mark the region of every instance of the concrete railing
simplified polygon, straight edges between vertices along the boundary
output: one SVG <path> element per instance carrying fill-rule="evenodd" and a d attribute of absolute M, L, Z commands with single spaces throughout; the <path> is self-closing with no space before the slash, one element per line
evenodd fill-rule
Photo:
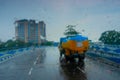
<path fill-rule="evenodd" d="M 99 59 L 105 61 L 103 62 L 107 62 L 108 64 L 117 65 L 115 66 L 120 66 L 120 50 L 119 46 L 113 47 L 115 46 L 110 45 L 112 46 L 108 45 L 101 45 L 103 46 L 99 45 L 91 45 L 89 51 L 88 50 L 87 55 L 93 58 Z"/>
<path fill-rule="evenodd" d="M 16 56 L 24 53 L 29 50 L 31 50 L 31 46 L 30 48 L 22 48 L 14 50 L 10 50 L 2 52 L 0 52 L 0 63 L 1 63 L 12 58 Z"/>

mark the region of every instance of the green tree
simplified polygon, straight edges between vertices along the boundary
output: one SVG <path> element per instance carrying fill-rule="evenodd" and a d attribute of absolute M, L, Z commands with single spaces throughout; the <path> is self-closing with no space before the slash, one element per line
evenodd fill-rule
<path fill-rule="evenodd" d="M 12 40 L 7 40 L 9 41 L 5 42 L 5 47 L 8 49 L 12 49 L 13 47 L 14 45 L 15 47 L 15 42 Z"/>
<path fill-rule="evenodd" d="M 7 42 L 2 42 L 0 45 L 0 51 L 10 50 L 15 49 L 27 47 L 32 46 L 34 45 L 35 47 L 37 44 L 30 43 L 26 43 L 22 41 L 18 40 L 12 41 L 14 40 L 9 39 L 11 40 L 5 41 Z"/>
<path fill-rule="evenodd" d="M 5 46 L 4 44 L 5 48 L 10 49 L 14 49 L 19 48 L 26 47 L 26 43 L 22 41 L 17 40 L 13 41 L 14 40 L 7 40 L 9 41 L 5 42 Z"/>
<path fill-rule="evenodd" d="M 65 27 L 68 29 L 65 30 L 64 35 L 68 36 L 66 37 L 76 35 L 80 33 L 78 32 L 73 28 L 77 27 L 73 25 L 69 25 Z"/>
<path fill-rule="evenodd" d="M 25 47 L 27 47 L 35 45 L 36 44 L 30 43 L 25 43 L 24 41 L 16 40 L 15 43 L 16 43 L 16 47 L 20 48 Z"/>
<path fill-rule="evenodd" d="M 53 45 L 53 41 L 46 41 L 46 42 L 41 44 L 41 45 L 46 46 L 52 46 Z"/>
<path fill-rule="evenodd" d="M 114 46 L 114 44 L 118 45 L 116 44 L 120 45 L 120 32 L 113 30 L 109 30 L 111 31 L 106 31 L 102 33 L 100 38 L 99 39 L 100 41 L 106 44 L 113 44 Z"/>

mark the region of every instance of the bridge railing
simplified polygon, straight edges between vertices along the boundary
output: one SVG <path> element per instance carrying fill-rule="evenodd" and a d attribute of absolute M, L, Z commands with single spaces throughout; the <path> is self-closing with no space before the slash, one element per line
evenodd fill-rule
<path fill-rule="evenodd" d="M 17 55 L 21 54 L 25 51 L 27 51 L 31 49 L 30 47 L 28 48 L 22 48 L 18 49 L 8 50 L 0 52 L 0 63 L 1 63 Z"/>
<path fill-rule="evenodd" d="M 90 47 L 89 51 L 87 52 L 87 56 L 88 55 L 94 58 L 99 58 L 104 59 L 117 64 L 120 65 L 120 45 L 103 45 L 91 44 Z"/>

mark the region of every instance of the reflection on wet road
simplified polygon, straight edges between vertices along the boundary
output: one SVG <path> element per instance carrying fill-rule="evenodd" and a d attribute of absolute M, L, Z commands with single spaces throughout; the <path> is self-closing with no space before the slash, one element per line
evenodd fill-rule
<path fill-rule="evenodd" d="M 25 54 L 18 56 L 10 60 L 0 64 L 0 80 L 120 80 L 120 75 L 119 77 L 120 71 L 120 70 L 116 68 L 112 67 L 97 61 L 95 61 L 91 59 L 87 58 L 85 59 L 85 63 L 84 67 L 75 66 L 74 64 L 67 64 L 65 65 L 60 63 L 59 60 L 59 52 L 57 48 L 58 47 L 44 47 L 46 48 L 35 49 L 34 51 L 25 53 Z"/>
<path fill-rule="evenodd" d="M 61 65 L 61 70 L 62 70 L 64 75 L 66 75 L 66 80 L 87 80 L 87 79 L 84 69 L 80 67 L 75 65 L 76 64 L 68 64 L 66 65 Z"/>

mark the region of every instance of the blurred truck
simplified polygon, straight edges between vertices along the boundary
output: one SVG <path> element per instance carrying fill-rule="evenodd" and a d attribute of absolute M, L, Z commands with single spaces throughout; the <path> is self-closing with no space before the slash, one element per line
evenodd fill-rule
<path fill-rule="evenodd" d="M 75 62 L 77 59 L 77 62 L 83 62 L 85 57 L 85 54 L 89 47 L 89 42 L 88 38 L 81 35 L 76 35 L 74 36 L 64 37 L 60 38 L 59 50 L 60 52 L 60 57 L 61 59 L 62 55 L 64 55 L 65 61 L 68 62 Z"/>

